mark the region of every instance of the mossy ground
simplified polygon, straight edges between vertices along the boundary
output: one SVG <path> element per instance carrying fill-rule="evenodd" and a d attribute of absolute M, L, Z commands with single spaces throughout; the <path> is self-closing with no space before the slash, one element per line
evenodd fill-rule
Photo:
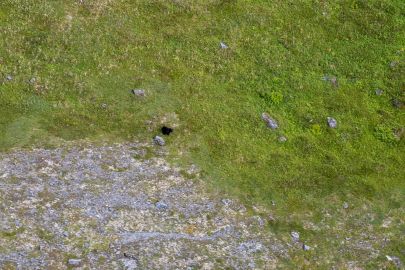
<path fill-rule="evenodd" d="M 326 208 L 336 216 L 345 200 L 355 207 L 365 207 L 377 216 L 375 222 L 380 222 L 387 213 L 398 212 L 399 224 L 403 224 L 405 159 L 403 138 L 400 131 L 405 125 L 404 109 L 392 107 L 392 98 L 404 102 L 405 4 L 401 0 L 343 1 L 242 1 L 230 0 L 132 1 L 126 0 L 48 1 L 3 0 L 0 4 L 0 148 L 4 150 L 36 144 L 52 145 L 60 139 L 69 140 L 81 139 L 142 140 L 149 141 L 158 131 L 160 121 L 168 114 L 177 114 L 179 125 L 167 141 L 173 157 L 183 156 L 182 162 L 196 162 L 213 187 L 238 197 L 249 203 L 271 205 L 271 201 L 277 201 L 280 216 L 292 215 L 299 219 L 320 217 Z M 260 114 L 266 111 L 279 121 L 280 130 L 270 131 L 260 119 Z M 141 100 L 130 95 L 132 88 L 144 88 L 148 95 Z M 404 244 L 392 242 L 391 252 L 403 258 Z M 338 129 L 329 129 L 325 123 L 328 115 L 338 120 Z M 337 83 L 323 80 L 324 76 L 337 77 Z M 222 51 L 218 45 L 223 40 L 230 48 Z M 287 218 L 282 227 L 303 225 L 292 223 Z M 289 139 L 283 145 L 277 139 L 281 134 Z M 375 95 L 375 89 L 383 89 L 383 95 Z M 144 124 L 150 120 L 155 121 L 152 127 Z M 347 220 L 346 226 L 355 221 Z"/>

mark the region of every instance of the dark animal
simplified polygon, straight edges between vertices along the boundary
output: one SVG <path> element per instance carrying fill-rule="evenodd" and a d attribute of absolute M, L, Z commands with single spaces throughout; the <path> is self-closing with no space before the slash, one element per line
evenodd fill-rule
<path fill-rule="evenodd" d="M 165 126 L 164 125 L 161 129 L 161 132 L 165 135 L 171 135 L 169 134 L 173 132 L 173 129 Z"/>

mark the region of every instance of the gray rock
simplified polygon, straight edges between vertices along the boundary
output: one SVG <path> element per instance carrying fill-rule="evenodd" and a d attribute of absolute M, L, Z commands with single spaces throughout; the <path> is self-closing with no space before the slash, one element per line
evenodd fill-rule
<path fill-rule="evenodd" d="M 69 265 L 72 266 L 76 267 L 80 266 L 82 260 L 80 259 L 69 259 L 68 262 Z"/>
<path fill-rule="evenodd" d="M 284 136 L 280 136 L 278 139 L 279 142 L 282 143 L 286 142 L 287 140 L 288 139 Z"/>
<path fill-rule="evenodd" d="M 121 261 L 123 265 L 125 270 L 134 270 L 138 268 L 138 265 L 137 260 L 130 258 L 125 258 L 121 260 Z"/>
<path fill-rule="evenodd" d="M 228 49 L 229 48 L 224 42 L 220 42 L 220 48 L 223 49 Z"/>
<path fill-rule="evenodd" d="M 261 115 L 263 121 L 265 121 L 268 127 L 274 130 L 275 129 L 277 129 L 279 127 L 277 121 L 268 114 L 266 113 L 262 113 L 262 117 Z"/>
<path fill-rule="evenodd" d="M 310 246 L 303 244 L 302 247 L 304 251 L 308 251 L 308 250 L 312 249 Z"/>
<path fill-rule="evenodd" d="M 157 209 L 163 211 L 168 209 L 169 208 L 167 204 L 161 201 L 160 201 L 155 204 L 155 205 Z"/>
<path fill-rule="evenodd" d="M 268 221 L 271 222 L 275 222 L 276 220 L 272 214 L 269 214 L 268 217 Z"/>
<path fill-rule="evenodd" d="M 221 201 L 224 205 L 228 207 L 232 204 L 232 200 L 230 199 L 222 199 Z"/>
<path fill-rule="evenodd" d="M 337 126 L 337 120 L 331 117 L 327 117 L 328 126 L 331 128 L 336 128 Z"/>
<path fill-rule="evenodd" d="M 300 236 L 298 232 L 294 231 L 292 233 L 291 231 L 291 236 L 294 241 L 299 241 Z"/>
<path fill-rule="evenodd" d="M 394 263 L 397 268 L 400 269 L 402 268 L 402 263 L 398 257 L 394 256 L 392 256 L 386 255 L 387 260 Z"/>
<path fill-rule="evenodd" d="M 141 89 L 132 89 L 131 92 L 133 95 L 140 97 L 144 97 L 146 95 L 145 90 Z"/>
<path fill-rule="evenodd" d="M 162 137 L 158 136 L 156 136 L 153 138 L 153 142 L 157 145 L 163 146 L 165 145 L 165 141 Z"/>
<path fill-rule="evenodd" d="M 398 109 L 403 107 L 403 102 L 400 100 L 396 98 L 395 98 L 390 102 L 392 102 L 392 106 L 396 108 L 398 108 Z"/>
<path fill-rule="evenodd" d="M 11 75 L 7 75 L 6 78 L 7 81 L 9 81 L 13 80 L 13 77 Z"/>
<path fill-rule="evenodd" d="M 239 245 L 238 250 L 244 253 L 252 254 L 253 253 L 261 252 L 263 249 L 263 245 L 259 242 L 253 241 L 255 240 L 249 240 L 251 241 L 244 242 Z"/>
<path fill-rule="evenodd" d="M 389 66 L 392 68 L 395 68 L 397 66 L 398 62 L 397 61 L 394 61 L 390 62 Z"/>
<path fill-rule="evenodd" d="M 376 88 L 375 93 L 377 96 L 381 96 L 383 94 L 383 90 L 379 89 L 377 89 Z"/>
<path fill-rule="evenodd" d="M 322 79 L 323 80 L 331 83 L 332 85 L 332 86 L 336 87 L 340 86 L 338 84 L 338 81 L 336 77 L 334 76 L 325 75 Z"/>

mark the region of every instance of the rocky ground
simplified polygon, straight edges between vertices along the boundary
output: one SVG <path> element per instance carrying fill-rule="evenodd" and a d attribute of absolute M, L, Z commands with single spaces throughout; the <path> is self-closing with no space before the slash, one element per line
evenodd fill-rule
<path fill-rule="evenodd" d="M 315 221 L 312 217 L 302 221 L 304 225 L 301 231 L 290 230 L 287 226 L 303 218 L 293 215 L 275 217 L 271 210 L 258 206 L 247 208 L 237 201 L 207 191 L 196 166 L 177 168 L 167 162 L 165 147 L 157 145 L 134 143 L 96 145 L 83 142 L 76 142 L 59 148 L 49 149 L 19 150 L 0 154 L 0 269 L 215 269 L 294 269 L 296 265 L 313 269 L 376 269 L 402 269 L 403 265 L 399 257 L 387 248 L 391 242 L 404 237 L 400 232 L 403 221 L 402 209 L 393 210 L 379 222 L 367 208 L 346 203 L 331 215 L 325 207 L 324 218 Z M 287 227 L 278 233 L 274 227 Z"/>
<path fill-rule="evenodd" d="M 147 159 L 149 146 L 134 143 L 97 146 L 85 144 L 78 146 L 68 146 L 51 150 L 37 149 L 30 151 L 17 151 L 0 155 L 0 269 L 64 269 L 68 268 L 101 269 L 216 269 L 226 266 L 237 269 L 273 269 L 289 257 L 288 244 L 276 239 L 265 227 L 266 220 L 247 211 L 245 207 L 233 200 L 208 195 L 198 178 L 198 171 L 194 166 L 184 171 L 169 165 L 164 159 L 164 152 L 160 150 L 160 157 Z"/>

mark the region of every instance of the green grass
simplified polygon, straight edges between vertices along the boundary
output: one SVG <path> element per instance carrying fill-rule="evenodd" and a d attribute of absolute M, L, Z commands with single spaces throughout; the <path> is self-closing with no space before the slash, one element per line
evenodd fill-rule
<path fill-rule="evenodd" d="M 183 152 L 182 162 L 196 162 L 214 188 L 238 197 L 250 204 L 259 203 L 270 205 L 272 200 L 277 201 L 281 214 L 315 212 L 347 200 L 359 205 L 366 202 L 372 210 L 387 213 L 389 209 L 403 209 L 405 192 L 404 180 L 405 170 L 404 139 L 392 135 L 394 131 L 405 127 L 404 109 L 392 107 L 391 100 L 395 98 L 404 102 L 405 46 L 405 2 L 400 0 L 286 1 L 187 0 L 171 1 L 89 0 L 80 5 L 75 1 L 45 1 L 3 0 L 0 4 L 0 89 L 0 149 L 5 150 L 37 144 L 48 144 L 60 140 L 90 139 L 135 140 L 149 141 L 158 132 L 159 120 L 169 113 L 177 113 L 179 126 L 167 142 L 174 158 Z M 261 112 L 267 112 L 279 122 L 280 127 L 276 132 L 268 129 L 260 118 Z M 132 97 L 128 91 L 134 88 L 145 88 L 148 96 L 142 100 Z M 338 120 L 338 129 L 327 128 L 326 119 L 330 115 Z M 338 86 L 323 80 L 323 76 L 337 76 Z M 153 131 L 149 131 L 145 121 L 154 118 Z M 230 48 L 222 51 L 218 45 L 223 40 Z M 282 145 L 276 138 L 285 135 L 288 141 Z M 381 96 L 374 94 L 377 88 L 384 90 Z M 13 76 L 12 82 L 4 79 L 9 73 Z M 27 82 L 35 76 L 35 83 Z"/>

